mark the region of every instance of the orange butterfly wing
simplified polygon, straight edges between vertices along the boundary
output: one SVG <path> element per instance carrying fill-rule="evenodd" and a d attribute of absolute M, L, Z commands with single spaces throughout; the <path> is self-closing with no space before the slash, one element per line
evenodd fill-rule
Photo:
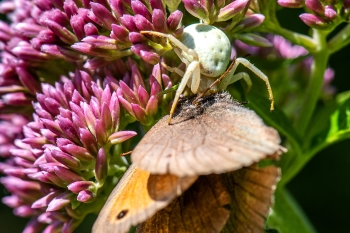
<path fill-rule="evenodd" d="M 109 197 L 98 217 L 93 227 L 93 232 L 98 233 L 102 232 L 106 233 L 113 232 L 127 232 L 131 226 L 136 225 L 146 220 L 158 211 L 166 206 L 175 198 L 195 182 L 198 177 L 185 177 L 179 178 L 173 175 L 150 175 L 150 173 L 142 170 L 132 165 L 124 175 Z"/>

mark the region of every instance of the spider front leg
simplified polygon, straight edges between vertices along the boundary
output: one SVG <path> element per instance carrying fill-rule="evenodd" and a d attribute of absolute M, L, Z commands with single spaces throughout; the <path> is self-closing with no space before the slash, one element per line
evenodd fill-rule
<path fill-rule="evenodd" d="M 180 96 L 183 92 L 186 87 L 187 83 L 192 76 L 191 89 L 191 90 L 195 95 L 198 91 L 200 80 L 200 69 L 199 62 L 197 61 L 192 61 L 188 66 L 184 75 L 176 92 L 174 100 L 171 109 L 168 121 L 168 124 L 171 124 L 171 120 L 174 113 Z"/>
<path fill-rule="evenodd" d="M 270 102 L 271 100 L 270 110 L 272 111 L 274 108 L 274 99 L 271 87 L 269 81 L 268 77 L 260 70 L 247 60 L 248 59 L 242 58 L 237 58 L 230 72 L 227 76 L 231 76 L 231 80 L 230 81 L 230 77 L 225 81 L 227 82 L 231 81 L 231 83 L 243 78 L 247 83 L 249 88 L 250 85 L 251 87 L 251 82 L 248 74 L 243 75 L 245 74 L 239 73 L 237 74 L 232 76 L 232 75 L 235 71 L 238 65 L 242 64 L 249 69 L 265 82 L 268 90 L 269 96 Z"/>
<path fill-rule="evenodd" d="M 197 53 L 192 49 L 189 48 L 171 34 L 167 34 L 153 31 L 141 31 L 140 33 L 144 35 L 151 35 L 161 37 L 169 39 L 168 40 L 174 48 L 174 52 L 177 54 L 181 61 L 187 65 L 194 60 L 199 61 Z"/>

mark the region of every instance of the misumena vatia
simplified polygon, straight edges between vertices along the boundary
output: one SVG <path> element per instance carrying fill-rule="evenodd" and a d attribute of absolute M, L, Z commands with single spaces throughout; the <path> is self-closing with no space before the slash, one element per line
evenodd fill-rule
<path fill-rule="evenodd" d="M 270 110 L 274 110 L 274 99 L 268 78 L 265 74 L 252 64 L 246 58 L 239 58 L 235 59 L 234 64 L 230 66 L 230 70 L 225 72 L 230 60 L 231 52 L 231 42 L 223 31 L 213 26 L 199 23 L 191 25 L 185 28 L 180 40 L 171 35 L 152 31 L 143 31 L 142 34 L 147 34 L 167 38 L 169 43 L 171 44 L 176 54 L 187 67 L 186 72 L 174 67 L 169 67 L 163 63 L 163 66 L 171 72 L 175 72 L 183 77 L 176 92 L 170 113 L 168 123 L 170 124 L 180 96 L 188 86 L 194 94 L 201 94 L 206 92 L 209 87 L 222 75 L 225 74 L 221 81 L 217 83 L 212 87 L 211 92 L 226 89 L 228 85 L 242 79 L 248 84 L 248 90 L 252 84 L 249 76 L 246 72 L 234 73 L 237 67 L 240 63 L 248 68 L 266 83 L 269 94 L 269 98 L 271 102 Z"/>

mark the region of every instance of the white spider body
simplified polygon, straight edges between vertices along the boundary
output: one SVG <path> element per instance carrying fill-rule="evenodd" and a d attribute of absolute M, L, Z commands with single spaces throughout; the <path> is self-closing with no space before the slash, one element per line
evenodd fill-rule
<path fill-rule="evenodd" d="M 171 72 L 175 72 L 183 77 L 176 92 L 173 104 L 170 112 L 169 123 L 175 110 L 179 98 L 187 86 L 190 88 L 192 93 L 199 94 L 207 92 L 209 87 L 212 91 L 223 90 L 229 85 L 241 79 L 247 82 L 249 89 L 252 84 L 249 76 L 246 72 L 234 73 L 237 67 L 240 63 L 248 68 L 266 83 L 268 90 L 271 103 L 270 109 L 273 110 L 273 103 L 274 103 L 272 91 L 268 79 L 266 75 L 244 58 L 237 58 L 231 66 L 229 70 L 225 72 L 230 61 L 232 45 L 230 41 L 224 32 L 214 26 L 203 24 L 194 24 L 185 28 L 180 40 L 169 34 L 151 31 L 143 31 L 142 34 L 148 34 L 167 38 L 174 50 L 182 62 L 186 64 L 186 71 L 184 72 L 178 68 L 170 67 L 164 64 L 162 65 Z M 220 76 L 223 76 L 218 84 L 214 83 Z"/>
<path fill-rule="evenodd" d="M 224 32 L 217 28 L 213 26 L 204 24 L 193 24 L 185 28 L 180 40 L 184 45 L 193 50 L 197 53 L 200 65 L 200 74 L 210 77 L 217 77 L 225 72 L 230 60 L 231 50 L 231 43 Z"/>

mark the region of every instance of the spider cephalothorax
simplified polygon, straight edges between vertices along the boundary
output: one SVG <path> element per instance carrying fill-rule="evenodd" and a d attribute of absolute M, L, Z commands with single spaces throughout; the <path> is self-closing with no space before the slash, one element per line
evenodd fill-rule
<path fill-rule="evenodd" d="M 164 64 L 165 68 L 172 72 L 175 72 L 183 77 L 177 90 L 170 113 L 169 122 L 170 123 L 179 98 L 184 89 L 188 86 L 194 94 L 200 94 L 206 91 L 221 75 L 225 74 L 221 82 L 212 87 L 214 92 L 218 90 L 224 90 L 229 85 L 241 79 L 246 81 L 249 89 L 251 85 L 251 81 L 249 76 L 246 72 L 234 73 L 237 67 L 240 63 L 248 68 L 266 83 L 268 90 L 271 103 L 270 109 L 273 110 L 274 101 L 272 91 L 267 76 L 252 64 L 246 58 L 239 58 L 235 59 L 234 64 L 230 66 L 230 70 L 225 72 L 229 63 L 231 55 L 231 42 L 223 31 L 213 26 L 200 23 L 198 24 L 193 24 L 185 28 L 180 40 L 169 34 L 150 31 L 144 31 L 141 33 L 167 38 L 169 42 L 172 46 L 175 52 L 182 62 L 186 64 L 186 71 L 184 72 L 177 68 L 169 67 Z"/>

